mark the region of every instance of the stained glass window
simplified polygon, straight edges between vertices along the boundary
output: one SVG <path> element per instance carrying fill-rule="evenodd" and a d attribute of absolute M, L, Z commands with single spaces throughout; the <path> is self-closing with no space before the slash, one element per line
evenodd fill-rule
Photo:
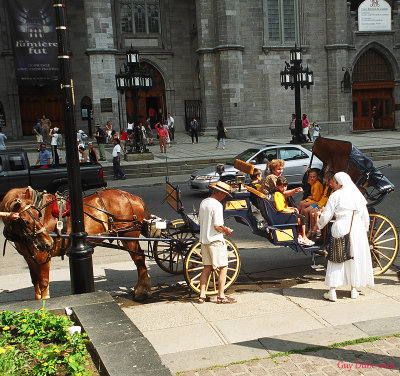
<path fill-rule="evenodd" d="M 159 0 L 119 0 L 120 8 L 120 23 L 122 32 L 137 33 L 160 33 L 160 13 Z"/>
<path fill-rule="evenodd" d="M 297 30 L 297 21 L 298 17 L 297 13 L 297 0 L 266 0 L 266 18 L 267 28 L 266 32 L 268 43 L 273 44 L 288 44 L 292 45 L 296 42 Z"/>

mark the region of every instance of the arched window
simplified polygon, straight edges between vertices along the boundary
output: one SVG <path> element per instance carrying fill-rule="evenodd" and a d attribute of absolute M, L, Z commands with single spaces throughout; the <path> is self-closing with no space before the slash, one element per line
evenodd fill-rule
<path fill-rule="evenodd" d="M 353 71 L 353 82 L 378 81 L 389 81 L 393 79 L 390 65 L 380 53 L 373 49 L 369 49 L 361 56 L 357 62 Z"/>

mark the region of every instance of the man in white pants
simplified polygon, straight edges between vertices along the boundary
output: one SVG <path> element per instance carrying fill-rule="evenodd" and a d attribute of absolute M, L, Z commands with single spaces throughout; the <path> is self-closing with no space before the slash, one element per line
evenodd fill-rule
<path fill-rule="evenodd" d="M 228 253 L 226 243 L 224 239 L 224 234 L 228 236 L 232 233 L 232 230 L 224 226 L 223 213 L 223 208 L 221 202 L 226 196 L 231 197 L 231 187 L 227 184 L 223 182 L 219 182 L 210 186 L 213 191 L 210 197 L 203 200 L 200 205 L 199 213 L 201 250 L 204 267 L 200 277 L 200 295 L 197 301 L 199 303 L 203 303 L 210 300 L 206 295 L 206 287 L 207 281 L 212 269 L 219 269 L 217 304 L 225 304 L 236 303 L 235 299 L 224 295 L 224 289 L 226 280 L 228 261 Z"/>

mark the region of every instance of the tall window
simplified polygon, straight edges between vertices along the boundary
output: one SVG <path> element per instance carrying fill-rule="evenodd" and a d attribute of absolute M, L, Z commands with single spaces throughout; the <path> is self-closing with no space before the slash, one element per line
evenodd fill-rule
<path fill-rule="evenodd" d="M 120 19 L 121 31 L 127 33 L 160 33 L 160 15 L 159 0 L 119 0 L 120 8 Z"/>
<path fill-rule="evenodd" d="M 292 45 L 296 42 L 298 18 L 297 5 L 297 0 L 266 0 L 266 25 L 267 23 L 266 32 L 267 40 L 269 44 L 285 44 Z"/>

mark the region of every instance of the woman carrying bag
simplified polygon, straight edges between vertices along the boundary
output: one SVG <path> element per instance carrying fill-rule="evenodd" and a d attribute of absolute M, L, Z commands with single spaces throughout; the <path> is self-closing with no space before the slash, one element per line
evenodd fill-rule
<path fill-rule="evenodd" d="M 359 295 L 357 288 L 374 285 L 373 273 L 369 243 L 367 233 L 369 226 L 369 216 L 365 199 L 348 174 L 344 172 L 337 172 L 331 182 L 331 186 L 334 191 L 329 198 L 324 211 L 313 229 L 314 232 L 325 227 L 335 215 L 336 219 L 332 226 L 331 231 L 332 240 L 328 252 L 328 262 L 325 283 L 330 288 L 329 292 L 324 294 L 324 298 L 331 301 L 337 301 L 336 288 L 342 286 L 351 286 L 351 298 L 356 299 Z M 349 255 L 345 256 L 346 261 L 342 262 L 337 262 L 329 261 L 337 249 L 332 249 L 331 245 L 339 243 L 345 244 L 346 239 L 339 239 L 349 234 Z"/>

